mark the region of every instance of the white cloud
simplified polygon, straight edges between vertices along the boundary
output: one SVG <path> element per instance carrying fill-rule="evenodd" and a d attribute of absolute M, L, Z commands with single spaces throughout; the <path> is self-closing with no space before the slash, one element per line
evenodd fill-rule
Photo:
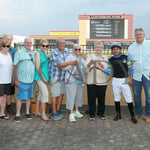
<path fill-rule="evenodd" d="M 1 34 L 5 32 L 10 32 L 14 34 L 28 35 L 41 34 L 49 34 L 49 31 L 60 30 L 78 30 L 78 15 L 83 15 L 85 12 L 87 15 L 91 15 L 98 14 L 96 15 L 104 14 L 102 15 L 109 14 L 122 14 L 124 13 L 129 14 L 133 14 L 134 18 L 134 27 L 142 25 L 141 26 L 150 34 L 149 28 L 147 24 L 149 19 L 150 9 L 149 10 L 150 0 L 145 0 L 141 2 L 140 0 L 132 1 L 134 0 L 108 0 L 110 1 L 102 0 L 54 0 L 0 0 L 0 19 L 1 25 L 0 23 Z"/>

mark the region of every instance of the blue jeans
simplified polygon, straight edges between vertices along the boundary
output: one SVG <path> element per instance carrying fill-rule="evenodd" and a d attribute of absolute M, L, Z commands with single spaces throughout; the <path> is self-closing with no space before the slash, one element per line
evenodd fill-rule
<path fill-rule="evenodd" d="M 144 88 L 146 100 L 145 113 L 145 115 L 148 117 L 150 117 L 150 80 L 149 80 L 143 75 L 142 74 L 142 79 L 141 81 L 137 81 L 133 79 L 133 83 L 132 87 L 134 96 L 135 106 L 135 111 L 136 115 L 141 116 L 142 116 L 142 103 L 141 99 L 142 85 Z"/>

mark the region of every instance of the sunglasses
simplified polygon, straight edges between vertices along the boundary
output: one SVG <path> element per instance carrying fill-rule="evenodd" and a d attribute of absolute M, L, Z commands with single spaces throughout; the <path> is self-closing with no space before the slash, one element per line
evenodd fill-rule
<path fill-rule="evenodd" d="M 33 59 L 32 54 L 29 54 L 30 57 L 32 62 L 33 62 Z"/>
<path fill-rule="evenodd" d="M 49 45 L 42 45 L 43 49 L 44 47 L 48 48 Z"/>
<path fill-rule="evenodd" d="M 78 50 L 76 47 L 75 51 L 81 51 L 80 47 Z"/>
<path fill-rule="evenodd" d="M 6 48 L 6 47 L 9 48 L 11 47 L 8 45 L 4 45 L 1 47 Z"/>

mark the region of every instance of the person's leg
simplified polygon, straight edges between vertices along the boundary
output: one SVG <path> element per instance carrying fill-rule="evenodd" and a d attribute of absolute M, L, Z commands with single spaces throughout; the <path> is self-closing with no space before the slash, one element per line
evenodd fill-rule
<path fill-rule="evenodd" d="M 59 96 L 58 97 L 57 104 L 57 108 L 56 108 L 58 112 L 60 110 L 63 99 L 64 94 L 63 94 Z"/>
<path fill-rule="evenodd" d="M 11 105 L 11 97 L 13 96 L 9 95 L 8 94 L 7 99 L 6 101 L 7 105 Z"/>
<path fill-rule="evenodd" d="M 46 115 L 45 111 L 46 103 L 45 102 L 41 102 L 42 115 L 42 119 L 45 121 L 48 121 L 49 119 Z"/>
<path fill-rule="evenodd" d="M 106 89 L 107 85 L 103 85 L 105 86 L 97 86 L 97 90 L 98 104 L 98 109 L 97 114 L 101 117 L 105 116 L 104 115 L 105 109 L 105 97 Z"/>
<path fill-rule="evenodd" d="M 76 110 L 78 107 L 82 107 L 83 103 L 84 90 L 84 86 L 80 85 L 82 84 L 77 84 L 76 82 L 76 88 L 75 93 L 76 91 L 75 96 L 75 104 Z"/>
<path fill-rule="evenodd" d="M 84 117 L 83 116 L 83 113 L 82 115 L 78 109 L 78 107 L 82 107 L 83 103 L 83 100 L 84 88 L 81 84 L 77 84 L 76 82 L 76 90 L 75 103 L 75 117 L 80 118 Z"/>
<path fill-rule="evenodd" d="M 51 94 L 52 108 L 52 112 L 54 113 L 58 112 L 56 111 L 60 109 L 60 106 L 62 102 L 63 95 L 61 93 L 61 82 L 57 81 L 57 80 L 52 78 L 51 81 Z"/>
<path fill-rule="evenodd" d="M 41 102 L 42 115 L 45 115 L 45 105 L 46 107 L 45 103 L 46 102 Z"/>
<path fill-rule="evenodd" d="M 11 106 L 12 96 L 13 95 L 15 94 L 15 85 L 11 85 L 11 95 L 7 95 L 6 100 L 6 108 L 7 112 L 14 115 L 15 113 Z"/>
<path fill-rule="evenodd" d="M 37 82 L 39 89 L 39 93 L 37 99 L 38 101 L 40 98 L 41 102 L 42 116 L 43 120 L 48 120 L 48 117 L 46 116 L 45 109 L 46 104 L 49 100 L 49 95 L 47 85 L 42 81 L 41 80 L 37 81 Z M 38 107 L 39 109 L 40 104 Z"/>
<path fill-rule="evenodd" d="M 129 86 L 128 83 L 126 84 L 122 84 L 122 87 L 121 87 L 123 95 L 127 104 L 128 104 L 128 108 L 131 116 L 131 119 L 133 123 L 137 123 L 137 119 L 136 121 L 135 117 L 133 104 L 131 91 Z"/>
<path fill-rule="evenodd" d="M 32 118 L 29 111 L 30 111 L 30 103 L 31 99 L 29 97 L 26 101 L 26 115 L 25 113 L 26 120 L 31 120 Z"/>
<path fill-rule="evenodd" d="M 30 99 L 29 97 L 26 101 L 26 114 L 30 114 L 29 109 L 30 111 Z"/>
<path fill-rule="evenodd" d="M 121 93 L 121 83 L 119 79 L 115 78 L 113 78 L 112 83 L 113 92 L 115 104 L 116 114 L 115 118 L 112 120 L 117 121 L 120 119 L 121 119 L 121 112 L 120 107 Z"/>
<path fill-rule="evenodd" d="M 135 114 L 140 117 L 141 115 L 142 117 L 142 103 L 141 98 L 142 86 L 142 82 L 138 81 L 137 81 L 133 79 L 133 82 L 132 87 L 134 96 L 135 106 Z"/>
<path fill-rule="evenodd" d="M 56 113 L 56 107 L 57 97 L 51 97 L 52 109 L 52 113 Z"/>
<path fill-rule="evenodd" d="M 71 122 L 75 122 L 76 120 L 74 115 L 74 111 L 73 110 L 75 102 L 75 98 L 76 84 L 74 83 L 67 82 L 69 83 L 65 84 L 66 94 L 66 110 L 67 108 L 70 112 L 69 117 L 69 121 Z"/>
<path fill-rule="evenodd" d="M 39 106 L 40 108 L 41 101 L 37 99 L 36 104 L 36 106 L 35 115 L 40 116 L 41 115 L 39 111 Z"/>
<path fill-rule="evenodd" d="M 8 120 L 9 118 L 9 116 L 5 115 L 5 111 L 6 103 L 6 95 L 5 95 L 1 97 L 0 98 L 0 104 L 1 102 L 0 109 L 1 107 L 0 112 L 0 118 L 2 118 Z"/>
<path fill-rule="evenodd" d="M 146 117 L 150 117 L 150 80 L 148 80 L 143 74 L 142 79 L 142 83 L 144 88 L 146 100 L 145 113 Z"/>
<path fill-rule="evenodd" d="M 20 116 L 20 112 L 22 104 L 22 100 L 19 100 L 19 98 L 16 102 L 16 116 Z"/>
<path fill-rule="evenodd" d="M 6 101 L 6 95 L 5 95 L 0 98 L 1 100 L 1 108 L 0 112 L 1 112 L 0 116 L 5 116 L 4 111 L 5 111 Z"/>
<path fill-rule="evenodd" d="M 38 88 L 38 90 L 39 88 L 37 97 L 36 106 L 35 115 L 40 116 L 42 115 L 39 113 L 39 108 L 41 104 L 41 92 L 40 81 L 37 81 Z"/>
<path fill-rule="evenodd" d="M 88 99 L 89 113 L 90 117 L 94 117 L 93 118 L 95 117 L 96 105 L 96 85 L 87 85 L 87 89 Z"/>
<path fill-rule="evenodd" d="M 74 83 L 67 83 L 66 85 L 65 83 L 66 95 L 66 109 L 71 110 L 73 113 L 73 110 L 75 102 L 75 96 L 76 92 L 75 94 L 76 87 Z"/>
<path fill-rule="evenodd" d="M 61 105 L 63 101 L 63 97 L 66 92 L 65 87 L 65 83 L 64 82 L 60 82 L 59 85 L 60 90 L 59 93 L 60 91 L 59 95 L 61 96 L 58 97 L 57 108 L 58 113 L 61 114 L 60 111 Z M 63 115 L 63 117 L 64 117 L 64 116 Z"/>
<path fill-rule="evenodd" d="M 132 122 L 136 124 L 137 122 L 136 118 L 135 117 L 134 111 L 133 102 L 129 103 L 128 102 L 128 107 L 131 117 Z"/>

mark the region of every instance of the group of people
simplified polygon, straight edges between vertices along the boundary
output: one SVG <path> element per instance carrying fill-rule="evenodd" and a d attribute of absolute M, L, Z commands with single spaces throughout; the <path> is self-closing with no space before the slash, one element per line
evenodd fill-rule
<path fill-rule="evenodd" d="M 57 40 L 57 46 L 50 54 L 50 58 L 44 53 L 48 50 L 49 44 L 48 40 L 42 39 L 40 42 L 40 48 L 35 54 L 32 49 L 32 42 L 31 38 L 25 38 L 24 42 L 24 46 L 21 50 L 17 50 L 11 47 L 11 43 L 13 39 L 12 35 L 8 34 L 4 35 L 1 43 L 0 44 L 0 68 L 1 72 L 0 77 L 0 118 L 9 119 L 9 116 L 5 114 L 5 107 L 11 109 L 11 95 L 13 95 L 15 91 L 15 85 L 17 88 L 17 94 L 16 107 L 15 122 L 21 122 L 20 114 L 22 102 L 24 99 L 26 102 L 26 109 L 25 116 L 27 120 L 31 120 L 32 118 L 29 111 L 30 107 L 31 98 L 33 98 L 34 92 L 34 82 L 35 80 L 39 88 L 36 105 L 35 115 L 40 117 L 46 121 L 50 119 L 46 114 L 45 109 L 45 105 L 49 100 L 49 93 L 47 85 L 51 84 L 50 94 L 51 98 L 52 112 L 51 118 L 57 121 L 65 117 L 61 111 L 61 106 L 63 99 L 65 93 L 66 95 L 66 109 L 68 109 L 70 114 L 68 118 L 70 122 L 76 122 L 76 118 L 81 118 L 84 116 L 79 112 L 79 107 L 82 107 L 83 101 L 85 82 L 87 85 L 87 92 L 89 111 L 89 120 L 95 120 L 96 113 L 102 120 L 106 120 L 105 113 L 105 98 L 108 79 L 108 75 L 112 74 L 112 83 L 116 113 L 116 117 L 112 120 L 117 121 L 121 119 L 121 112 L 120 108 L 121 92 L 122 92 L 126 102 L 127 102 L 132 122 L 137 124 L 137 119 L 145 118 L 146 122 L 150 122 L 150 79 L 149 62 L 150 53 L 149 49 L 150 45 L 150 41 L 143 39 L 145 38 L 145 34 L 142 28 L 135 29 L 135 30 L 135 37 L 136 41 L 132 44 L 130 46 L 128 50 L 128 56 L 121 54 L 121 44 L 116 42 L 113 43 L 111 47 L 112 56 L 109 60 L 107 56 L 102 54 L 104 47 L 103 43 L 100 41 L 95 42 L 94 47 L 94 53 L 87 56 L 87 59 L 81 52 L 81 46 L 77 44 L 74 45 L 72 52 L 65 48 L 65 40 L 61 38 Z M 142 85 L 144 88 L 146 98 L 145 117 L 143 117 L 141 95 Z M 132 86 L 134 96 L 135 108 L 135 114 L 134 109 L 130 86 Z M 98 108 L 96 108 L 96 99 L 98 99 Z M 39 111 L 40 104 L 42 109 L 41 114 Z M 6 107 L 6 100 L 7 101 L 7 107 Z"/>

